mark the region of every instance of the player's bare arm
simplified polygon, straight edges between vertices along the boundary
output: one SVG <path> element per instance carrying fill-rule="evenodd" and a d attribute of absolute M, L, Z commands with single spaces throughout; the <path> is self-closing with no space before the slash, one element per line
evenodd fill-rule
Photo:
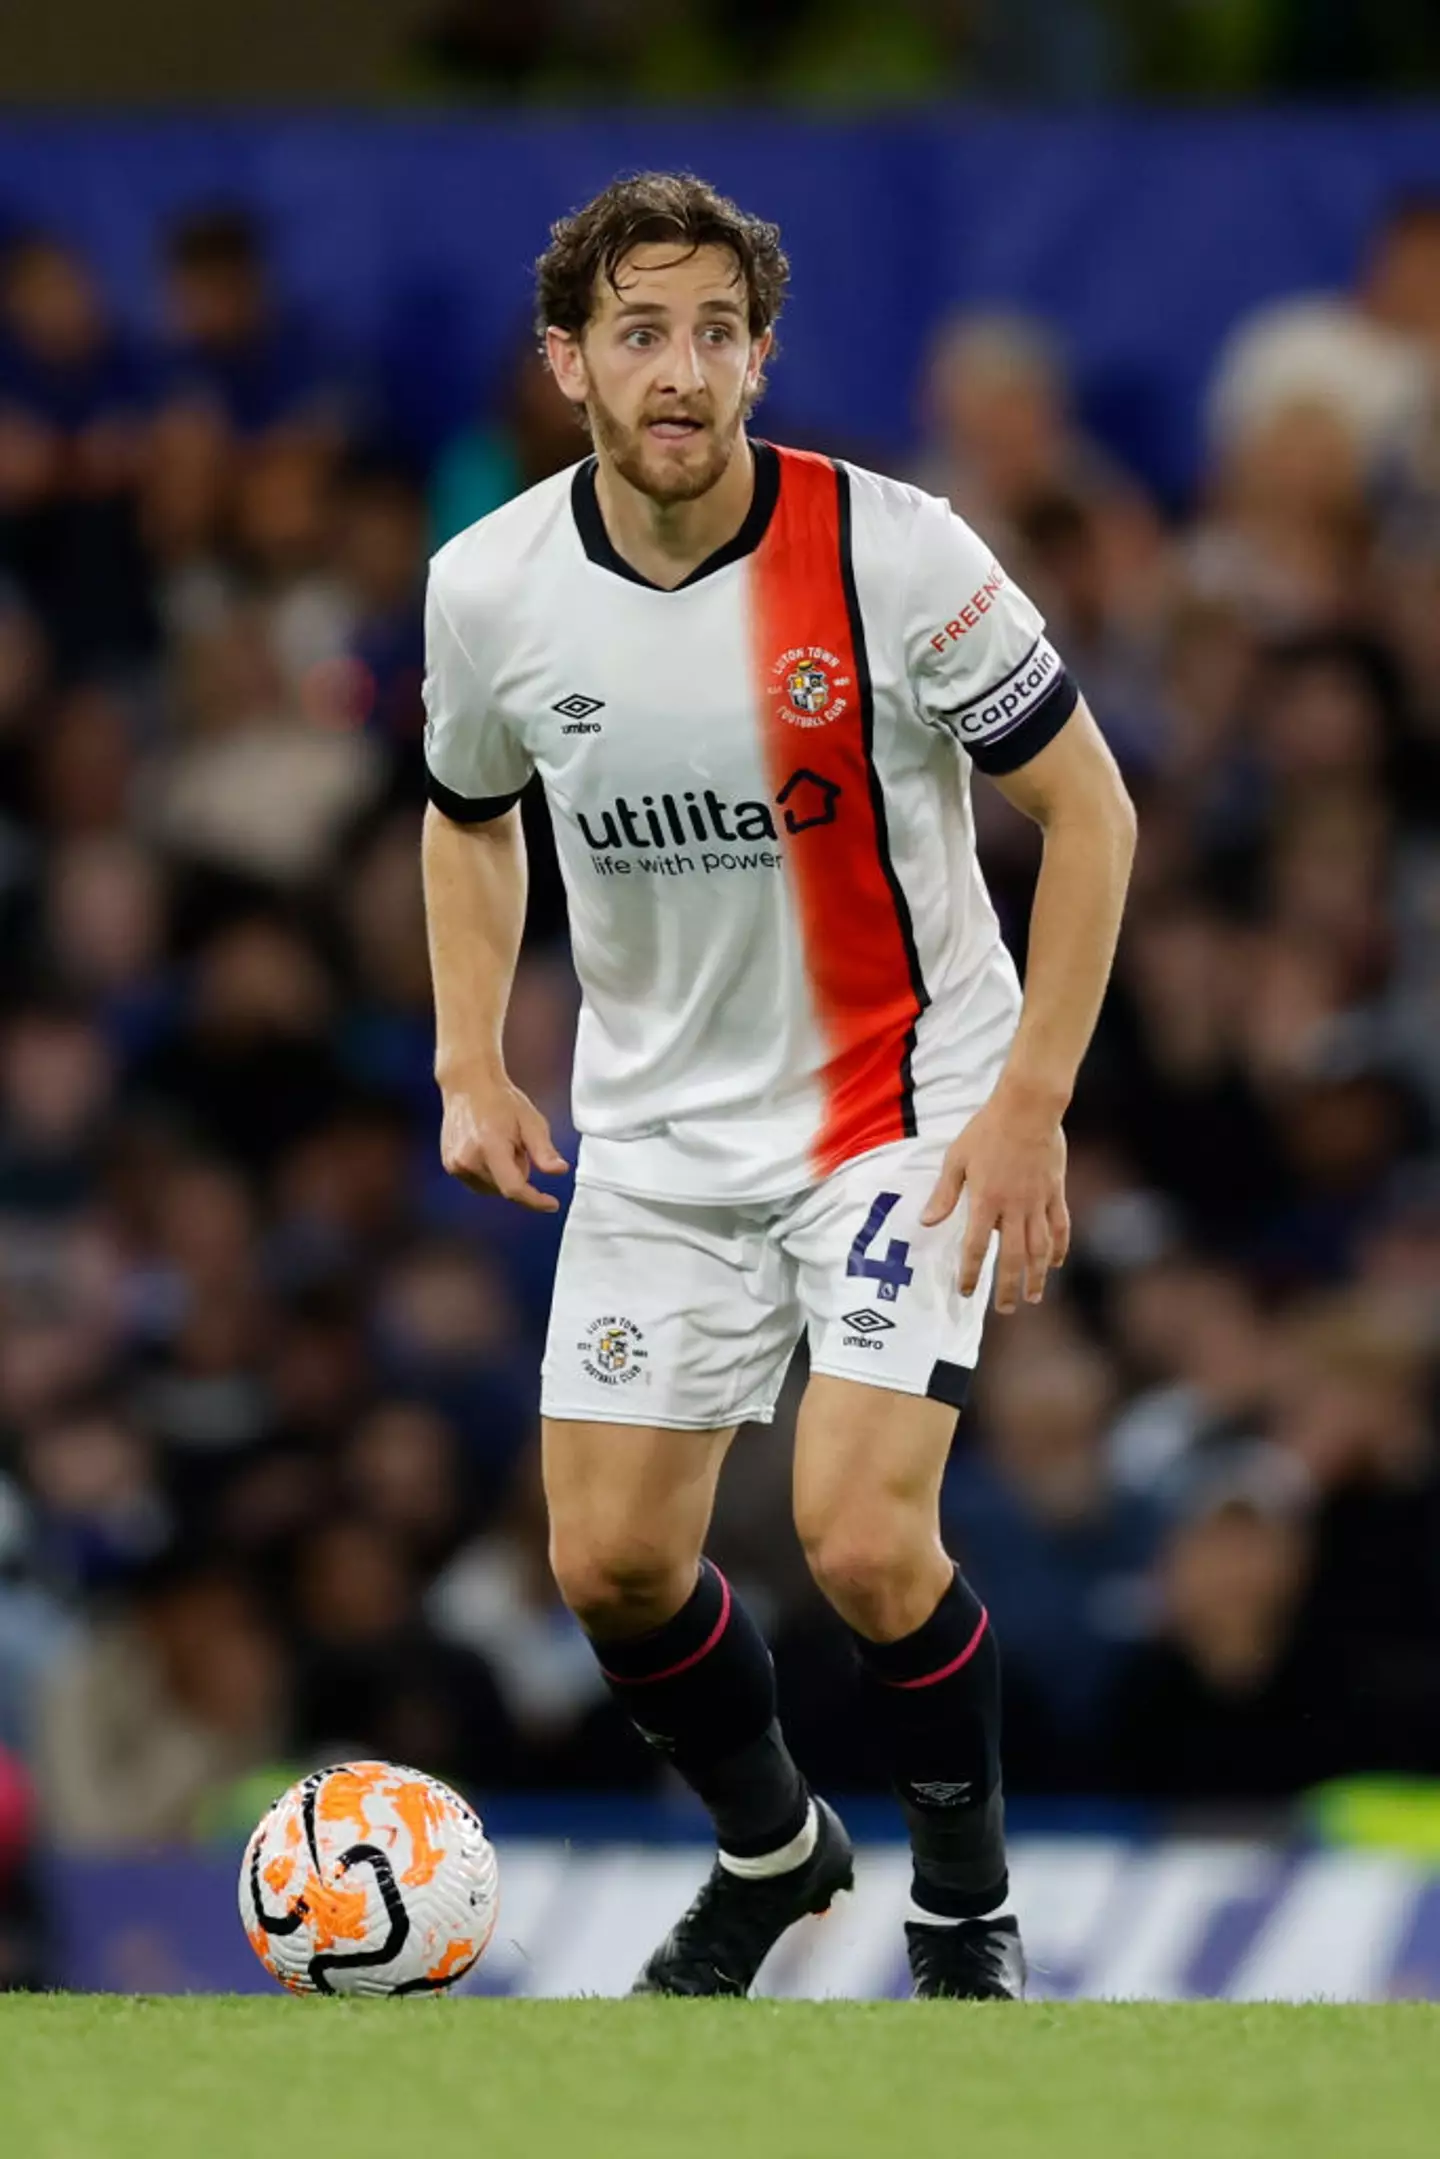
<path fill-rule="evenodd" d="M 975 1292 L 992 1235 L 1000 1233 L 994 1304 L 1001 1313 L 1014 1312 L 1020 1296 L 1038 1303 L 1050 1268 L 1063 1263 L 1070 1239 L 1064 1187 L 1066 1158 L 1062 1119 L 1097 1021 L 1114 954 L 1135 843 L 1135 814 L 1123 781 L 1094 720 L 1082 702 L 1059 734 L 1028 764 L 993 783 L 1044 832 L 1043 856 L 1032 909 L 1023 1012 L 1002 1076 L 989 1101 L 952 1144 L 923 1220 L 939 1223 L 966 1193 L 970 1212 L 961 1257 L 961 1290 Z"/>
<path fill-rule="evenodd" d="M 421 849 L 436 1016 L 436 1077 L 443 1099 L 441 1150 L 445 1170 L 476 1191 L 496 1193 L 534 1211 L 555 1212 L 560 1201 L 531 1183 L 531 1171 L 558 1176 L 569 1167 L 553 1145 L 546 1118 L 505 1073 L 502 1045 L 503 1026 L 523 928 L 528 881 L 519 808 L 473 826 L 456 823 L 432 805 L 426 812 Z"/>

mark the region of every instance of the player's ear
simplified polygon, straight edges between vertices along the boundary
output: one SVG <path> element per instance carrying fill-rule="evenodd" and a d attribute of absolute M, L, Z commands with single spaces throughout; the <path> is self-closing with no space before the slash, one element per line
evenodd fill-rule
<path fill-rule="evenodd" d="M 758 389 L 761 377 L 774 343 L 773 331 L 767 328 L 758 338 L 752 338 L 747 369 L 747 386 L 752 392 Z"/>
<path fill-rule="evenodd" d="M 545 353 L 552 374 L 563 395 L 574 404 L 583 404 L 588 390 L 588 380 L 581 343 L 577 337 L 552 325 L 545 331 Z"/>

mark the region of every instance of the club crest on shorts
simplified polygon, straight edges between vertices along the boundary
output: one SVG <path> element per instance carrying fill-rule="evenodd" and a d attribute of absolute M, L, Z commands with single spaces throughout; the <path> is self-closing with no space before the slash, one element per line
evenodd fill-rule
<path fill-rule="evenodd" d="M 627 1318 L 609 1313 L 591 1321 L 577 1347 L 586 1375 L 603 1385 L 612 1386 L 628 1384 L 647 1376 L 648 1351 L 642 1330 Z"/>
<path fill-rule="evenodd" d="M 781 654 L 772 667 L 769 694 L 788 723 L 804 728 L 819 728 L 841 717 L 848 708 L 847 692 L 853 685 L 840 657 L 825 648 L 809 645 L 794 647 Z"/>

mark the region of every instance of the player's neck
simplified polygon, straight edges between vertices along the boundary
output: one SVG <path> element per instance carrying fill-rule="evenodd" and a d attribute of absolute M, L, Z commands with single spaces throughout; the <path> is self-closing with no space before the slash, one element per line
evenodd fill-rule
<path fill-rule="evenodd" d="M 672 590 L 739 532 L 751 507 L 755 483 L 754 456 L 743 432 L 720 479 L 702 496 L 674 503 L 659 503 L 626 480 L 602 454 L 597 457 L 596 499 L 611 543 L 623 560 L 649 582 Z"/>

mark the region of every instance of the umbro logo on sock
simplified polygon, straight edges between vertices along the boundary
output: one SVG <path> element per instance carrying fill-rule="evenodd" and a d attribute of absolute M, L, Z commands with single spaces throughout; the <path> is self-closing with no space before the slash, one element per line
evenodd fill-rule
<path fill-rule="evenodd" d="M 961 1782 L 941 1782 L 913 1783 L 909 1785 L 909 1792 L 918 1804 L 941 1806 L 957 1805 L 963 1803 L 973 1791 L 973 1780 Z"/>

